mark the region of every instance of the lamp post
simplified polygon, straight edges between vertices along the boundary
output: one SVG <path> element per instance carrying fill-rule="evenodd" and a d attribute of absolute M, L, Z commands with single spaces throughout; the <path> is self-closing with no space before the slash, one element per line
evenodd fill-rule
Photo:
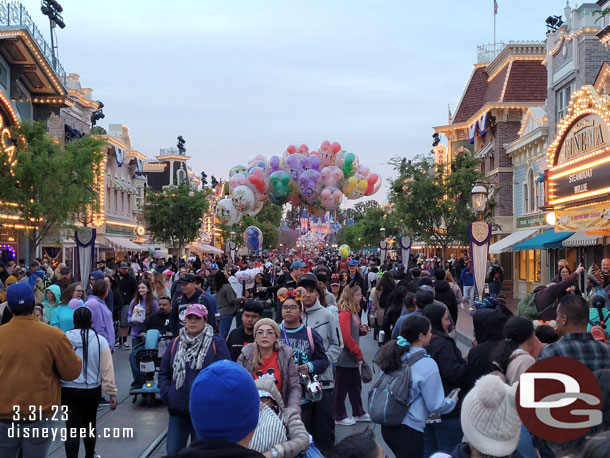
<path fill-rule="evenodd" d="M 472 209 L 476 214 L 477 220 L 468 226 L 468 233 L 470 241 L 470 252 L 474 273 L 474 278 L 476 287 L 479 294 L 479 300 L 482 301 L 484 292 L 486 275 L 489 244 L 492 227 L 482 219 L 487 208 L 488 198 L 488 192 L 485 186 L 480 183 L 476 183 L 471 192 L 471 199 Z"/>

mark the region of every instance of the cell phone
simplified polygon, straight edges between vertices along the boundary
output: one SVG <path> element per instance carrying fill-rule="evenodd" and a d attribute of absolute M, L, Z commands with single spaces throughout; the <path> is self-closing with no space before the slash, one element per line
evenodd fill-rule
<path fill-rule="evenodd" d="M 452 398 L 458 394 L 460 392 L 461 388 L 454 388 L 447 396 L 448 398 Z"/>

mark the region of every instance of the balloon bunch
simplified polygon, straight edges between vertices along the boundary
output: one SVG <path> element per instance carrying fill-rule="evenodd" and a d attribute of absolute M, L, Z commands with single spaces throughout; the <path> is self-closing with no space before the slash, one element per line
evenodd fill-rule
<path fill-rule="evenodd" d="M 308 146 L 304 144 L 298 147 L 290 144 L 282 155 L 273 155 L 267 158 L 262 155 L 253 156 L 249 161 L 247 166 L 237 165 L 230 169 L 228 187 L 230 198 L 221 199 L 216 205 L 216 215 L 223 224 L 233 225 L 239 222 L 244 214 L 254 216 L 260 212 L 265 202 L 269 200 L 275 204 L 282 205 L 289 202 L 294 206 L 306 206 L 310 215 L 321 216 L 324 212 L 336 210 L 344 197 L 354 200 L 377 193 L 381 185 L 381 177 L 359 162 L 358 157 L 353 153 L 345 151 L 338 142 L 330 142 L 326 140 L 322 142 L 318 149 L 310 151 Z"/>

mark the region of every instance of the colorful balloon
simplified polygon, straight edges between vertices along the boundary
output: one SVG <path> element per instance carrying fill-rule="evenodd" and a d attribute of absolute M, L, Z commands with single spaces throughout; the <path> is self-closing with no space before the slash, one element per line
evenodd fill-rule
<path fill-rule="evenodd" d="M 322 167 L 321 161 L 319 157 L 316 155 L 312 154 L 307 157 L 307 163 L 306 168 L 309 170 L 313 170 L 320 171 Z"/>
<path fill-rule="evenodd" d="M 331 151 L 335 154 L 341 151 L 341 145 L 337 142 L 333 142 L 330 146 Z"/>
<path fill-rule="evenodd" d="M 344 244 L 340 246 L 338 250 L 340 255 L 343 258 L 348 258 L 351 252 L 351 248 L 346 244 Z"/>
<path fill-rule="evenodd" d="M 245 186 L 238 186 L 232 190 L 232 200 L 233 204 L 238 211 L 242 213 L 248 211 L 253 208 L 256 203 L 256 199 L 254 193 L 249 187 Z"/>
<path fill-rule="evenodd" d="M 259 200 L 251 210 L 244 212 L 245 215 L 253 217 L 257 215 L 262 209 L 265 203 L 264 201 L 260 200 Z"/>
<path fill-rule="evenodd" d="M 249 226 L 244 233 L 244 241 L 248 249 L 252 251 L 257 251 L 262 250 L 263 244 L 263 236 L 262 232 L 258 227 L 254 226 Z"/>
<path fill-rule="evenodd" d="M 298 152 L 302 154 L 307 155 L 309 154 L 309 149 L 307 145 L 305 144 L 303 144 L 299 146 Z"/>
<path fill-rule="evenodd" d="M 229 177 L 231 177 L 236 174 L 240 173 L 245 172 L 247 171 L 247 167 L 243 165 L 237 165 L 233 167 L 232 167 L 229 172 Z"/>
<path fill-rule="evenodd" d="M 282 169 L 282 160 L 279 156 L 275 155 L 271 155 L 268 160 L 267 171 L 269 175 L 274 172 L 278 171 Z"/>
<path fill-rule="evenodd" d="M 331 143 L 327 140 L 323 140 L 320 146 L 321 151 L 322 150 L 330 150 L 331 148 Z"/>
<path fill-rule="evenodd" d="M 266 195 L 268 191 L 268 184 L 264 169 L 259 167 L 255 167 L 249 170 L 247 179 L 248 183 L 247 185 L 257 194 L 262 194 Z M 260 200 L 267 200 L 265 199 L 257 199 Z"/>
<path fill-rule="evenodd" d="M 365 193 L 366 197 L 374 194 L 380 189 L 382 181 L 380 176 L 376 173 L 372 173 L 368 176 L 367 181 L 367 188 Z"/>
<path fill-rule="evenodd" d="M 368 181 L 362 177 L 352 176 L 344 180 L 343 189 L 342 187 L 343 192 L 348 199 L 356 199 L 360 198 L 364 196 L 368 186 Z"/>
<path fill-rule="evenodd" d="M 247 186 L 248 184 L 248 176 L 247 172 L 240 172 L 231 176 L 229 180 L 229 189 L 231 193 L 236 187 L 241 186 Z"/>
<path fill-rule="evenodd" d="M 300 175 L 297 180 L 299 196 L 300 196 L 302 201 L 310 205 L 314 205 L 319 195 L 323 185 L 321 173 L 315 170 L 305 170 Z"/>
<path fill-rule="evenodd" d="M 325 187 L 340 187 L 342 181 L 344 177 L 343 172 L 339 167 L 333 166 L 326 166 L 321 171 L 323 182 Z"/>
<path fill-rule="evenodd" d="M 276 204 L 281 205 L 285 204 L 287 202 L 292 190 L 292 183 L 290 174 L 284 171 L 274 171 L 269 178 L 269 192 L 271 201 Z"/>
<path fill-rule="evenodd" d="M 351 177 L 355 172 L 358 166 L 358 162 L 356 157 L 354 153 L 346 153 L 343 158 L 343 163 L 340 167 L 342 170 L 345 178 Z"/>
<path fill-rule="evenodd" d="M 286 148 L 286 152 L 290 155 L 294 154 L 298 151 L 297 150 L 295 145 L 290 145 Z"/>
<path fill-rule="evenodd" d="M 232 199 L 221 199 L 216 205 L 215 214 L 216 216 L 222 224 L 229 225 L 233 219 L 237 217 L 238 212 L 233 204 Z"/>
<path fill-rule="evenodd" d="M 339 207 L 343 196 L 343 192 L 335 187 L 326 187 L 320 192 L 319 203 L 320 207 L 326 211 L 330 211 L 334 210 Z"/>
<path fill-rule="evenodd" d="M 297 180 L 297 179 L 306 168 L 308 161 L 307 157 L 300 153 L 292 154 L 285 159 L 284 170 L 288 172 L 293 180 Z"/>

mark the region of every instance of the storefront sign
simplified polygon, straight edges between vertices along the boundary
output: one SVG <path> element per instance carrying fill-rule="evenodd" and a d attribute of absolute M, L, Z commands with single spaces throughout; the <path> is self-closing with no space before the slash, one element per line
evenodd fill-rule
<path fill-rule="evenodd" d="M 551 189 L 552 193 L 551 203 L 560 199 L 568 198 L 569 200 L 573 200 L 581 194 L 585 194 L 584 198 L 588 197 L 591 193 L 609 187 L 609 182 L 608 178 L 610 175 L 610 161 L 600 164 L 591 163 L 591 167 L 587 167 L 583 168 L 584 165 L 579 164 L 578 170 L 573 172 L 564 172 L 558 177 L 553 177 L 551 181 Z"/>
<path fill-rule="evenodd" d="M 606 146 L 610 140 L 610 130 L 601 117 L 595 114 L 590 114 L 578 120 L 574 124 L 565 135 L 561 144 L 557 161 L 557 165 L 576 159 L 580 156 Z"/>
<path fill-rule="evenodd" d="M 556 219 L 555 232 L 562 232 L 589 231 L 604 229 L 610 229 L 610 201 L 606 203 L 571 209 L 559 210 L 556 211 Z"/>
<path fill-rule="evenodd" d="M 516 228 L 520 229 L 523 228 L 543 226 L 547 224 L 545 218 L 546 213 L 542 213 L 544 214 L 539 214 L 530 216 L 520 217 L 516 219 Z"/>

